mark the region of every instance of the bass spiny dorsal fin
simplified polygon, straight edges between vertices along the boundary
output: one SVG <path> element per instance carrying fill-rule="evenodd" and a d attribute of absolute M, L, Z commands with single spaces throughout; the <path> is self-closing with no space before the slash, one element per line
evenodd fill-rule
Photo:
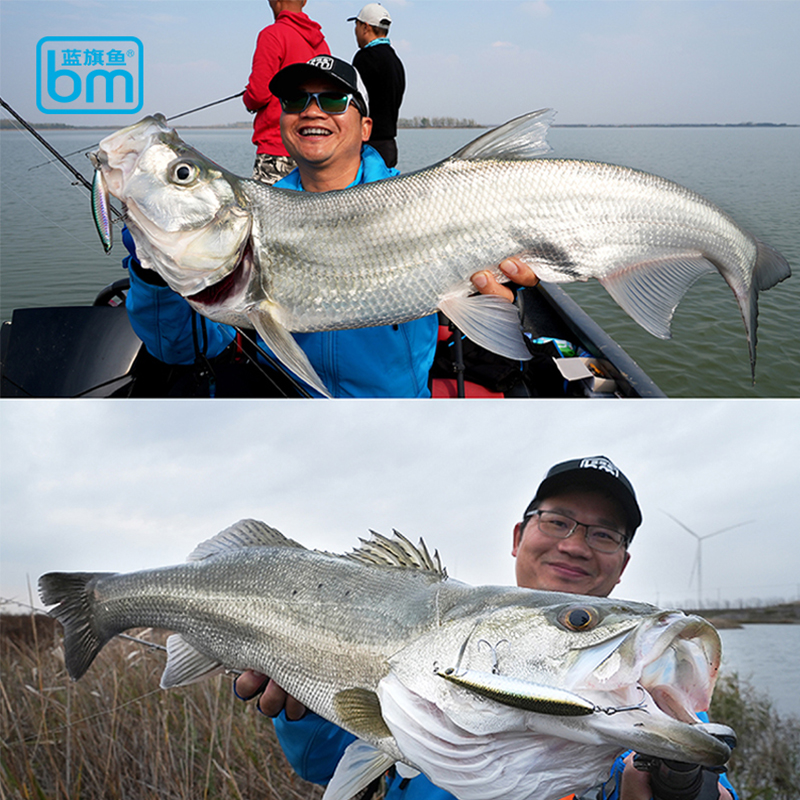
<path fill-rule="evenodd" d="M 187 561 L 198 561 L 220 553 L 232 550 L 253 547 L 277 547 L 282 546 L 306 549 L 300 544 L 286 537 L 279 531 L 259 521 L 251 519 L 244 519 L 229 527 L 210 539 L 198 545 L 188 557 Z"/>
<path fill-rule="evenodd" d="M 415 545 L 395 529 L 391 538 L 371 530 L 371 539 L 360 539 L 361 545 L 352 552 L 346 553 L 344 557 L 370 565 L 388 567 L 396 567 L 418 569 L 430 572 L 444 579 L 448 577 L 446 570 L 442 565 L 437 550 L 431 555 L 422 539 Z"/>
<path fill-rule="evenodd" d="M 458 160 L 475 159 L 491 159 L 512 160 L 531 159 L 549 152 L 553 149 L 547 144 L 546 135 L 555 115 L 553 109 L 542 109 L 518 117 L 480 136 L 455 153 L 449 158 Z"/>

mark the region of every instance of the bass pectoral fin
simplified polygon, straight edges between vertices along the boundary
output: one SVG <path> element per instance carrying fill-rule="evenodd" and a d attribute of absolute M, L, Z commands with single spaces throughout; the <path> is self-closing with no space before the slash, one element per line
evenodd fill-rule
<path fill-rule="evenodd" d="M 366 689 L 352 688 L 339 691 L 334 698 L 334 708 L 345 726 L 359 735 L 376 739 L 390 737 L 392 735 L 383 718 L 381 711 L 380 702 L 376 693 Z"/>
<path fill-rule="evenodd" d="M 324 792 L 323 800 L 351 800 L 367 787 L 370 783 L 381 776 L 395 762 L 393 758 L 361 740 L 357 740 L 348 746 L 339 762 L 333 775 Z"/>
<path fill-rule="evenodd" d="M 475 295 L 471 296 L 452 296 L 444 298 L 439 305 L 440 310 L 472 341 L 491 352 L 515 360 L 528 360 L 532 358 L 523 337 L 518 308 L 514 304 L 494 295 Z"/>
<path fill-rule="evenodd" d="M 281 363 L 299 378 L 319 392 L 325 397 L 330 398 L 330 393 L 322 382 L 303 351 L 288 331 L 274 319 L 272 315 L 263 309 L 256 307 L 246 312 L 247 317 L 253 325 L 255 329 Z"/>
<path fill-rule="evenodd" d="M 714 264 L 696 253 L 673 254 L 625 265 L 599 280 L 618 305 L 635 321 L 651 334 L 663 340 L 671 337 L 670 325 L 675 310 L 681 299 L 696 280 L 704 274 L 718 270 Z"/>
<path fill-rule="evenodd" d="M 179 634 L 173 634 L 167 638 L 167 663 L 163 672 L 160 684 L 162 688 L 166 689 L 198 682 L 224 670 L 224 666 L 200 653 Z"/>

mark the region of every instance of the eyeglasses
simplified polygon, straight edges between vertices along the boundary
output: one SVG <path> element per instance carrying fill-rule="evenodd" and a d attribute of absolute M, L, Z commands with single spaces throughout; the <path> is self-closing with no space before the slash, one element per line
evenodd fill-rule
<path fill-rule="evenodd" d="M 565 515 L 545 510 L 535 510 L 525 517 L 525 521 L 533 516 L 538 517 L 538 527 L 544 534 L 552 538 L 567 539 L 581 526 L 585 529 L 584 537 L 588 546 L 596 551 L 610 554 L 618 551 L 627 540 L 627 535 L 617 530 L 595 525 L 588 525 L 577 521 Z"/>
<path fill-rule="evenodd" d="M 282 109 L 285 113 L 294 114 L 302 113 L 309 105 L 312 99 L 315 99 L 319 107 L 324 113 L 334 115 L 344 114 L 355 97 L 351 94 L 332 91 L 324 92 L 301 92 L 290 97 L 279 98 Z"/>

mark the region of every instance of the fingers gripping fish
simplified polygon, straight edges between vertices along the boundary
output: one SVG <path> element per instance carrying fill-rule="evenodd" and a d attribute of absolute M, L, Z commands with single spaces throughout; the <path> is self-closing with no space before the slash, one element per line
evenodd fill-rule
<path fill-rule="evenodd" d="M 448 578 L 438 556 L 400 536 L 375 535 L 350 554 L 336 555 L 308 550 L 264 523 L 245 519 L 197 547 L 185 564 L 131 573 L 48 573 L 39 580 L 41 598 L 64 627 L 65 662 L 71 678 L 79 679 L 108 640 L 131 627 L 157 627 L 173 631 L 161 683 L 166 689 L 200 680 L 222 669 L 255 669 L 269 675 L 308 708 L 359 737 L 346 752 L 325 793 L 326 800 L 349 799 L 395 762 L 425 773 L 432 782 L 464 800 L 557 800 L 569 786 L 580 794 L 606 775 L 617 753 L 627 749 L 674 760 L 719 767 L 731 752 L 695 714 L 708 707 L 721 658 L 719 635 L 706 620 L 633 602 L 498 586 L 473 587 Z"/>
<path fill-rule="evenodd" d="M 128 221 L 142 265 L 155 270 L 199 312 L 217 321 L 256 329 L 284 364 L 320 391 L 325 389 L 290 333 L 355 328 L 400 323 L 442 310 L 470 339 L 493 352 L 516 359 L 529 359 L 515 307 L 493 296 L 474 295 L 470 275 L 495 267 L 507 257 L 521 256 L 543 281 L 566 282 L 596 278 L 632 318 L 655 336 L 668 339 L 673 312 L 690 286 L 704 273 L 717 270 L 734 291 L 745 325 L 754 375 L 758 294 L 791 275 L 785 258 L 738 227 L 725 213 L 698 195 L 668 180 L 627 168 L 585 161 L 535 158 L 549 150 L 545 140 L 553 112 L 537 110 L 485 134 L 437 165 L 395 178 L 327 193 L 295 193 L 232 175 L 184 143 L 159 114 L 104 138 L 92 160 L 104 179 L 95 181 L 95 193 L 109 192 L 127 204 Z M 110 229 L 94 211 L 105 247 L 110 243 Z M 96 198 L 93 208 L 102 209 L 106 202 Z"/>

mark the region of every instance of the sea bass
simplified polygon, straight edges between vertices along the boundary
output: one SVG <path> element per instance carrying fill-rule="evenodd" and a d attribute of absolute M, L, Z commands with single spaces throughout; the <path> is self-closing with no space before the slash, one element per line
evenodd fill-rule
<path fill-rule="evenodd" d="M 66 665 L 72 679 L 80 679 L 107 640 L 131 627 L 150 626 L 176 631 L 168 640 L 168 659 L 160 684 L 166 688 L 195 682 L 222 668 L 253 668 L 269 675 L 307 707 L 359 737 L 345 753 L 326 792 L 325 800 L 346 800 L 396 762 L 401 770 L 416 769 L 461 800 L 555 800 L 569 790 L 583 791 L 606 775 L 615 756 L 629 747 L 650 755 L 713 766 L 724 764 L 731 751 L 694 713 L 708 707 L 720 661 L 720 639 L 706 620 L 637 603 L 497 586 L 473 587 L 447 578 L 438 555 L 396 533 L 391 538 L 375 534 L 346 556 L 310 551 L 264 523 L 245 519 L 200 545 L 183 565 L 130 573 L 47 573 L 39 579 L 41 599 L 64 626 Z"/>
<path fill-rule="evenodd" d="M 754 375 L 758 293 L 791 275 L 782 255 L 753 238 L 710 202 L 673 182 L 627 168 L 584 161 L 534 158 L 550 149 L 545 140 L 553 112 L 538 110 L 492 130 L 435 166 L 392 179 L 327 193 L 297 193 L 232 175 L 183 142 L 159 114 L 106 137 L 92 158 L 96 168 L 94 214 L 106 248 L 111 240 L 106 208 L 108 191 L 127 205 L 127 219 L 142 265 L 154 270 L 199 312 L 214 320 L 256 330 L 286 366 L 323 393 L 328 394 L 289 332 L 323 331 L 400 323 L 442 310 L 467 336 L 490 351 L 516 359 L 529 359 L 515 307 L 495 297 L 475 295 L 469 276 L 487 268 L 503 279 L 496 266 L 509 256 L 523 257 L 542 281 L 567 282 L 597 278 L 628 314 L 656 337 L 669 338 L 671 318 L 679 301 L 699 275 L 717 269 L 733 290 L 744 320 Z"/>

